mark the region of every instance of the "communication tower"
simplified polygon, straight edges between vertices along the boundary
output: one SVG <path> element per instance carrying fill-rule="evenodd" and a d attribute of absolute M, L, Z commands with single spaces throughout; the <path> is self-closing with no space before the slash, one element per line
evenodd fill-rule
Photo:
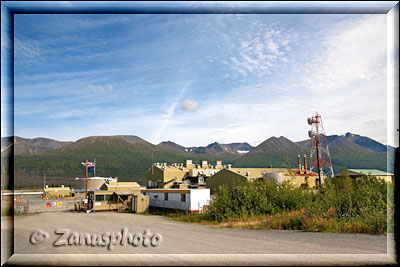
<path fill-rule="evenodd" d="M 311 126 L 311 130 L 307 131 L 311 141 L 310 166 L 310 171 L 316 170 L 318 174 L 319 178 L 319 186 L 322 187 L 322 181 L 321 176 L 330 177 L 334 176 L 328 145 L 322 121 L 321 115 L 316 112 L 315 115 L 307 119 L 308 124 Z"/>

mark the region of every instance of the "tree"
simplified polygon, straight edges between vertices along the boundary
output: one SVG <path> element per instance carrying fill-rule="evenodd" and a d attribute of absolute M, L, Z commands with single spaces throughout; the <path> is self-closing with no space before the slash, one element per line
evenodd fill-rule
<path fill-rule="evenodd" d="M 283 166 L 287 168 L 289 176 L 290 175 L 292 174 L 291 164 L 290 157 L 288 156 L 286 156 L 286 160 L 285 163 L 282 164 Z"/>

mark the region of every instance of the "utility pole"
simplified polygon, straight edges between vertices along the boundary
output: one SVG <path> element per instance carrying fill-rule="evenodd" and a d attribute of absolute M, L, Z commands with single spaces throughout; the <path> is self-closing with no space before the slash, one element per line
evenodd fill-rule
<path fill-rule="evenodd" d="M 84 211 L 88 210 L 87 209 L 88 201 L 87 197 L 87 193 L 88 177 L 88 165 L 89 163 L 87 159 L 86 162 L 82 162 L 82 165 L 84 165 L 86 170 L 86 181 L 85 192 L 84 207 Z"/>
<path fill-rule="evenodd" d="M 4 193 L 5 189 L 5 169 L 3 166 L 2 170 L 3 174 L 2 185 L 2 200 L 4 199 L 4 195 L 5 191 Z"/>
<path fill-rule="evenodd" d="M 86 174 L 86 180 L 85 195 L 85 199 L 86 203 L 85 204 L 85 209 L 87 206 L 87 193 L 88 177 L 88 160 L 86 160 L 86 166 L 85 164 Z"/>

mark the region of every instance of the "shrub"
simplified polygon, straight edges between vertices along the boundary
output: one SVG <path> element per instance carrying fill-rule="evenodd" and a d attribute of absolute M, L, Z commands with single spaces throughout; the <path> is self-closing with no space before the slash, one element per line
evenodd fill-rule
<path fill-rule="evenodd" d="M 326 179 L 324 186 L 313 191 L 294 186 L 287 182 L 279 185 L 267 179 L 243 183 L 229 187 L 223 186 L 216 194 L 215 198 L 210 207 L 209 219 L 219 221 L 246 220 L 250 217 L 259 216 L 272 216 L 270 220 L 263 220 L 259 227 L 266 229 L 270 228 L 277 229 L 301 229 L 309 231 L 334 231 L 380 233 L 387 232 L 387 215 L 389 210 L 389 218 L 392 219 L 394 214 L 393 193 L 393 187 L 384 181 L 372 176 L 367 175 L 358 180 L 354 180 L 350 178 L 347 171 L 343 169 L 340 177 Z"/>

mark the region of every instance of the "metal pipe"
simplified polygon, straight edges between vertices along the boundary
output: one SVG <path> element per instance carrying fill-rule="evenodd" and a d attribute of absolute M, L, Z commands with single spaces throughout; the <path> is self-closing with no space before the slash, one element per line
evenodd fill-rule
<path fill-rule="evenodd" d="M 306 175 L 307 173 L 307 163 L 306 154 L 304 154 L 304 168 Z"/>
<path fill-rule="evenodd" d="M 299 153 L 298 155 L 298 163 L 299 173 L 301 173 L 301 161 Z"/>

